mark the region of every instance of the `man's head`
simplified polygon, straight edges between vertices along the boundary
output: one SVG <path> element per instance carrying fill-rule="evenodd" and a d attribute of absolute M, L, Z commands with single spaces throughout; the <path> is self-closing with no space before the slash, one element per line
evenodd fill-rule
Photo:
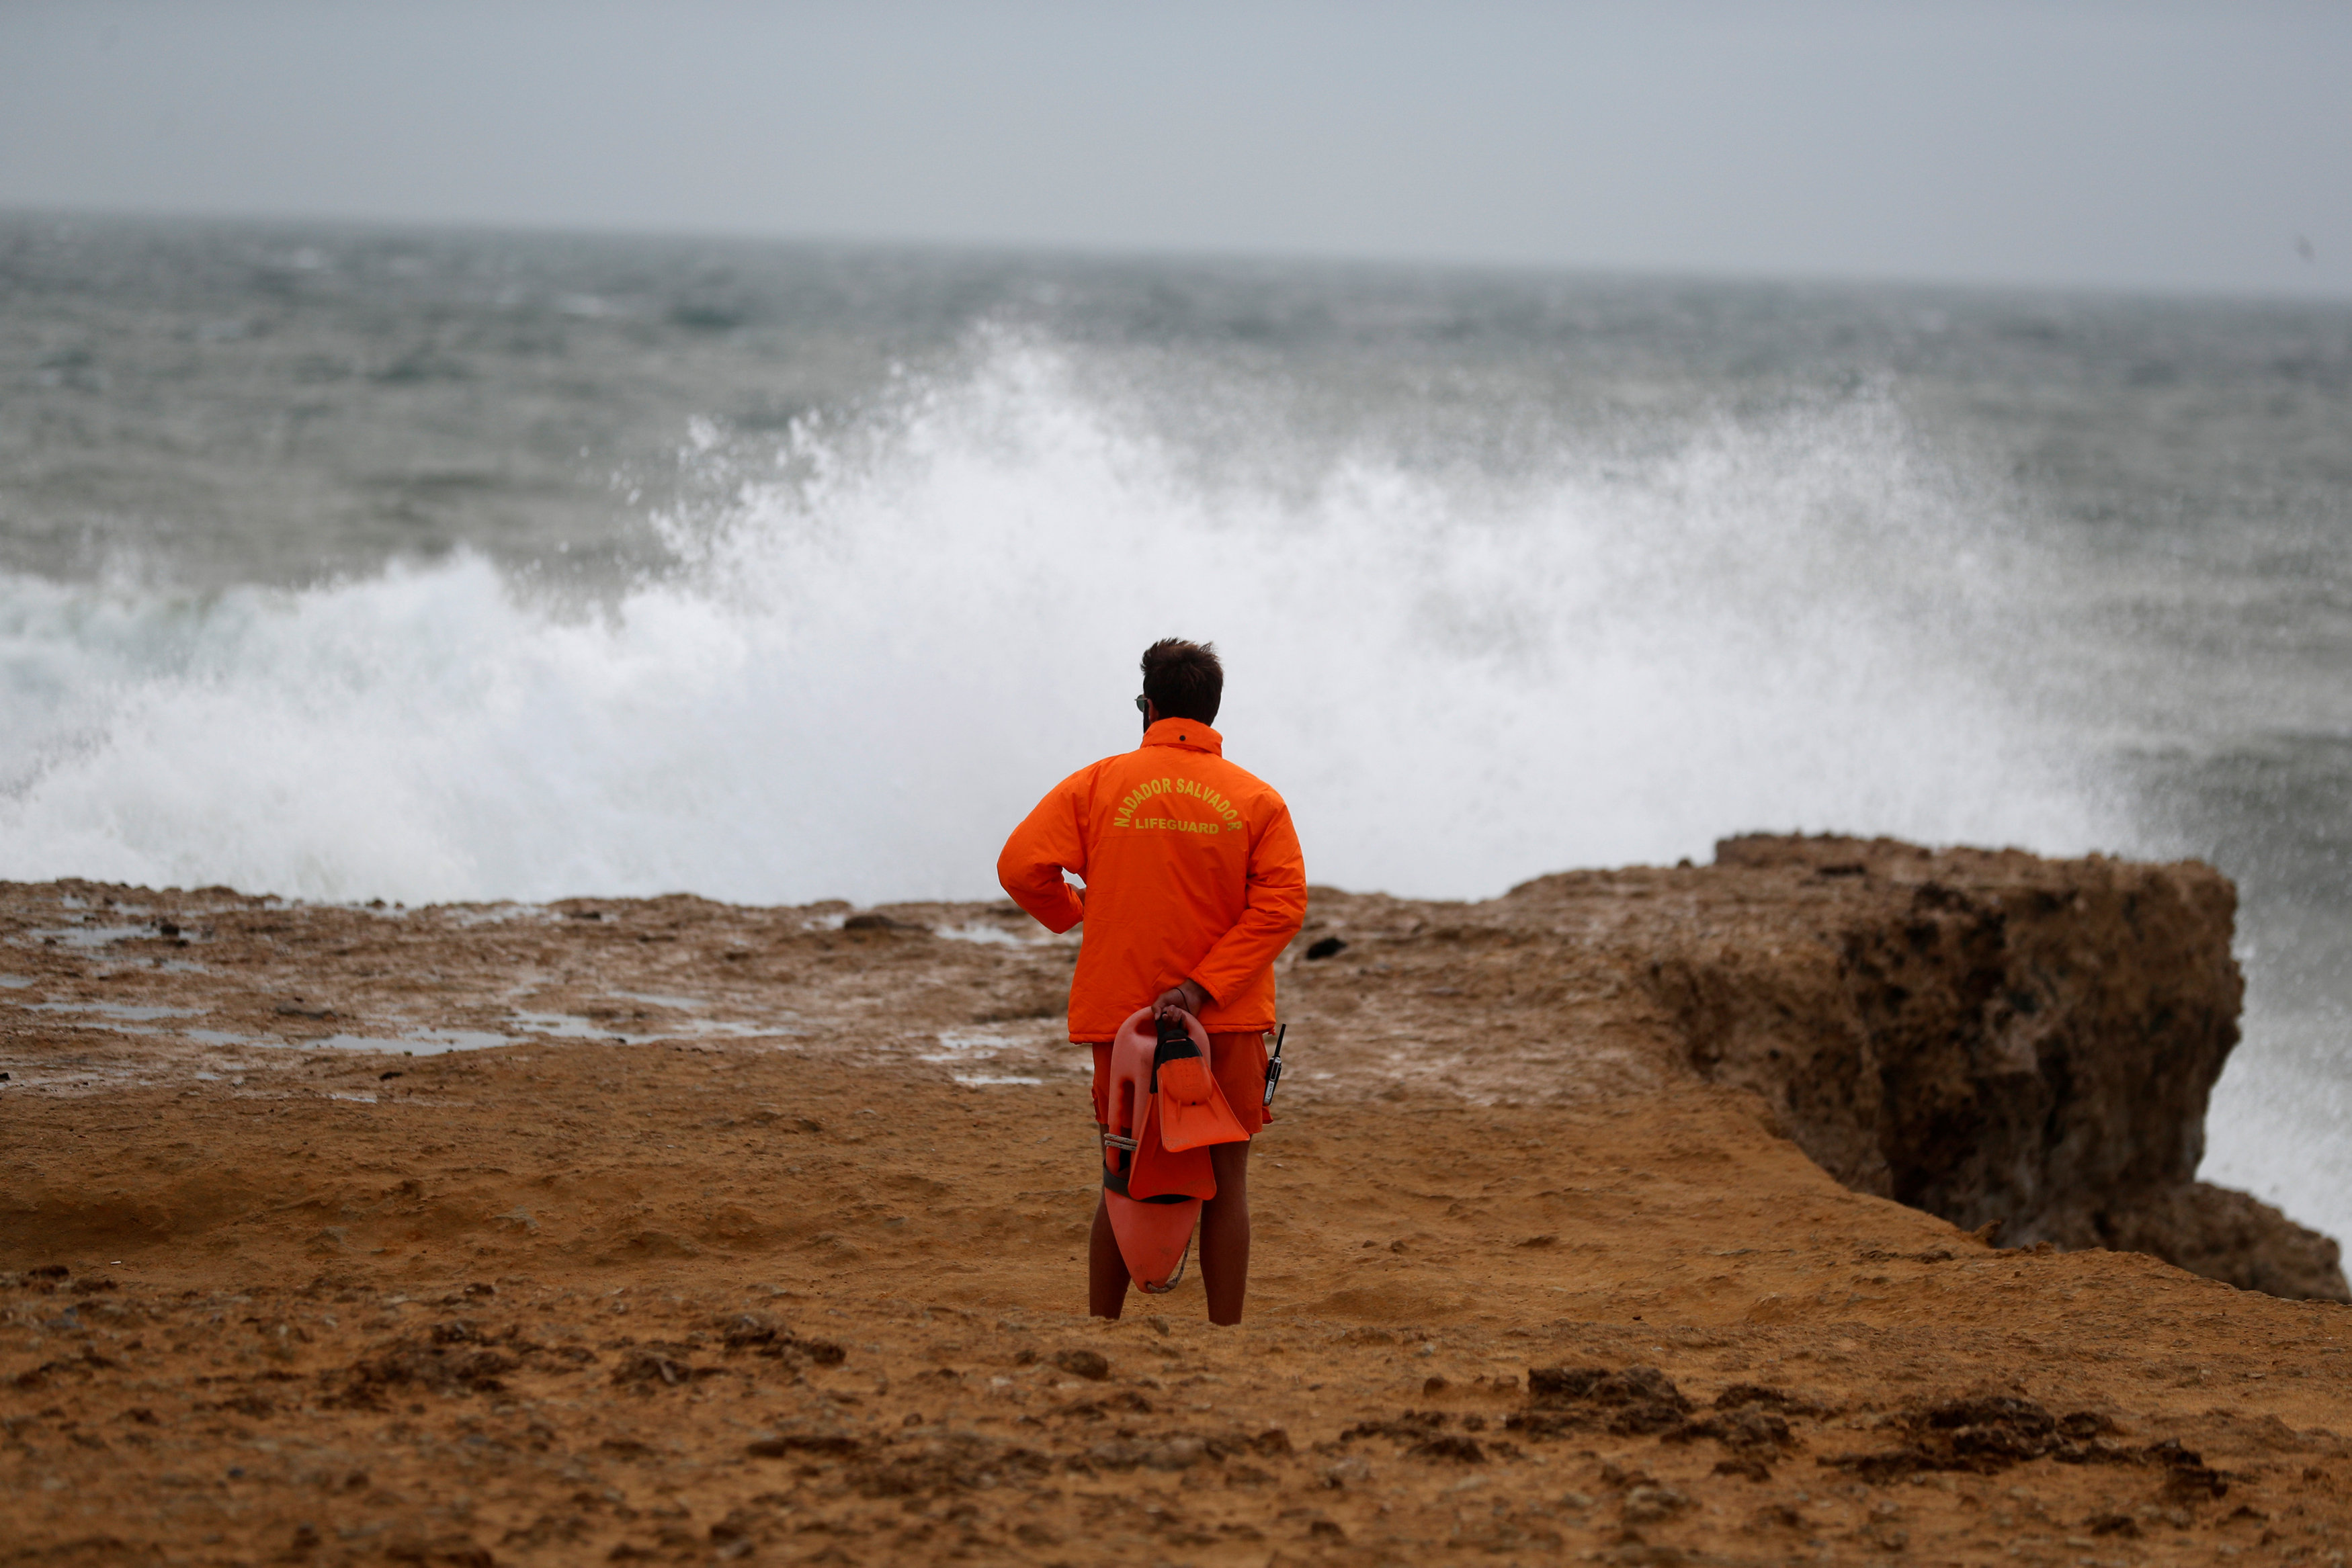
<path fill-rule="evenodd" d="M 1143 694 L 1160 718 L 1184 718 L 1213 726 L 1222 697 L 1223 672 L 1213 646 L 1171 638 L 1159 641 L 1146 650 L 1141 660 Z"/>

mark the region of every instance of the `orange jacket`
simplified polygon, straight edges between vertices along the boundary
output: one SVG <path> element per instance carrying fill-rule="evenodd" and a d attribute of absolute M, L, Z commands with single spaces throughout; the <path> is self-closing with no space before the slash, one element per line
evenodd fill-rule
<path fill-rule="evenodd" d="M 1083 768 L 1055 787 L 1013 832 L 997 862 L 998 877 L 1010 897 L 1057 934 L 1086 922 L 1069 1004 L 1069 1037 L 1076 1041 L 1108 1041 L 1128 1016 L 1186 977 L 1198 982 L 1213 999 L 1201 1019 L 1209 1032 L 1263 1031 L 1276 1021 L 1273 961 L 1302 925 L 1307 902 L 1303 859 L 1286 804 L 1271 787 L 1223 759 L 1219 733 L 1192 720 L 1170 718 L 1151 726 L 1139 747 Z M 1083 904 L 1064 881 L 1065 868 L 1086 880 Z"/>

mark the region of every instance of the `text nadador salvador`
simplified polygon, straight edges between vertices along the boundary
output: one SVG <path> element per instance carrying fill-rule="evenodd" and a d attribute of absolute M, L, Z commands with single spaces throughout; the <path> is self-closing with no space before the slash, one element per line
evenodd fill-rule
<path fill-rule="evenodd" d="M 1164 778 L 1149 781 L 1131 791 L 1117 807 L 1112 826 L 1139 829 L 1213 833 L 1227 829 L 1237 831 L 1245 831 L 1238 810 L 1223 795 L 1193 780 L 1179 778 Z M 1219 814 L 1220 821 L 1206 821 L 1168 817 L 1138 817 L 1133 814 L 1140 804 L 1168 794 L 1190 796 Z"/>

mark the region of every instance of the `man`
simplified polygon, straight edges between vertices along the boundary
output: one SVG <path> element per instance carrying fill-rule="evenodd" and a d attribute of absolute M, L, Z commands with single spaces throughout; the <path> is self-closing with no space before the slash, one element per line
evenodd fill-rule
<path fill-rule="evenodd" d="M 1094 1047 L 1096 1120 L 1108 1124 L 1105 1088 L 1111 1044 L 1120 1024 L 1139 1008 L 1194 1014 L 1211 1037 L 1213 1071 L 1244 1129 L 1254 1134 L 1265 1121 L 1265 1032 L 1276 1025 L 1276 988 L 1271 964 L 1302 925 L 1307 901 L 1303 860 L 1286 807 L 1275 789 L 1223 758 L 1221 736 L 1211 727 L 1221 703 L 1223 673 L 1213 646 L 1167 638 L 1142 655 L 1143 744 L 1080 770 L 1055 788 L 1012 834 L 997 863 L 1001 885 L 1033 916 L 1058 934 L 1085 920 L 1086 930 L 1069 1000 L 1069 1038 Z M 1199 1236 L 1200 1269 L 1213 1323 L 1236 1324 L 1242 1318 L 1251 1245 L 1246 1179 L 1249 1141 L 1213 1145 L 1210 1154 L 1217 1194 L 1203 1206 Z M 1089 1308 L 1094 1316 L 1119 1317 L 1130 1280 L 1100 1202 L 1089 1242 Z M 1085 879 L 1075 894 L 1063 872 Z"/>

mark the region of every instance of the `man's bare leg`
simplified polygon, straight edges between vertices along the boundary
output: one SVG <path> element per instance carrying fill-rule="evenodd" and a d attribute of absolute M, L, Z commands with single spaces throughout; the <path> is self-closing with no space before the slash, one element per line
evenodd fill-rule
<path fill-rule="evenodd" d="M 1088 1256 L 1089 1315 L 1110 1319 L 1119 1319 L 1129 1285 L 1129 1276 L 1115 1236 L 1105 1202 L 1099 1198 L 1090 1234 Z"/>
<path fill-rule="evenodd" d="M 1204 1203 L 1199 1238 L 1200 1264 L 1211 1323 L 1229 1326 L 1242 1322 L 1251 1249 L 1251 1228 L 1246 1184 L 1249 1141 L 1212 1145 L 1210 1153 L 1217 1196 Z M 1108 1218 L 1098 1221 L 1098 1229 L 1108 1230 Z"/>

